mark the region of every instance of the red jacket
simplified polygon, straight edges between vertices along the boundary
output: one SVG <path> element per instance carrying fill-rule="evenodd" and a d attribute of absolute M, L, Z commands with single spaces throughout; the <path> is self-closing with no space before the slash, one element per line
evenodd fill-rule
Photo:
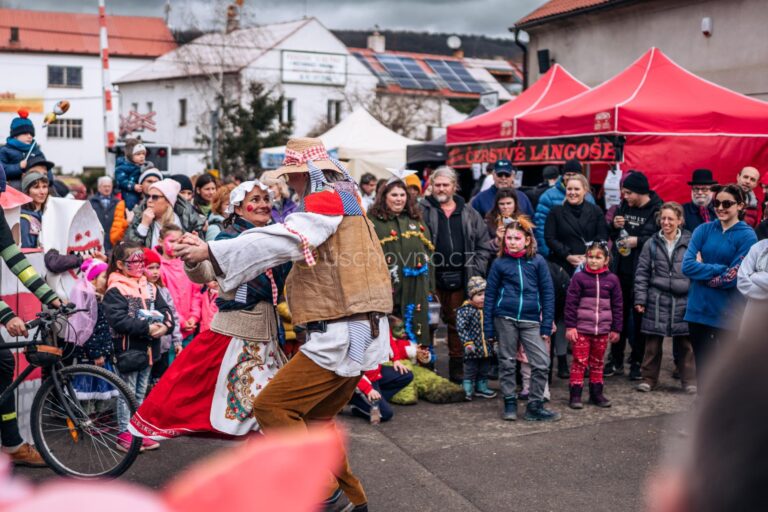
<path fill-rule="evenodd" d="M 374 370 L 366 371 L 356 387 L 367 396 L 373 388 L 373 383 L 374 383 L 382 378 L 381 371 L 381 364 Z M 391 353 L 390 360 L 395 361 L 407 359 L 406 347 L 410 345 L 409 340 L 402 340 L 393 338 L 390 332 L 390 345 Z"/>

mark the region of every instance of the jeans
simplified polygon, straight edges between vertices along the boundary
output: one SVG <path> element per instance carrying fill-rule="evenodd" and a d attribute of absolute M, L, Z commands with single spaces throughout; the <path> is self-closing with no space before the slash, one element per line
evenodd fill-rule
<path fill-rule="evenodd" d="M 403 375 L 390 366 L 382 366 L 381 370 L 382 378 L 373 383 L 373 388 L 377 390 L 382 396 L 379 405 L 381 416 L 381 422 L 388 421 L 393 417 L 394 413 L 389 402 L 398 392 L 413 381 L 413 373 L 409 371 Z M 363 396 L 362 392 L 356 391 L 349 403 L 356 407 L 363 416 L 369 417 L 371 405 L 367 398 Z"/>
<path fill-rule="evenodd" d="M 15 396 L 13 392 L 0 406 L 0 445 L 7 447 L 16 447 L 24 442 L 20 434 L 19 430 L 15 404 Z M 13 354 L 10 349 L 2 349 L 0 352 L 0 394 L 11 385 L 14 379 L 15 363 L 15 359 Z"/>
<path fill-rule="evenodd" d="M 540 335 L 540 323 L 522 322 L 501 317 L 495 317 L 494 324 L 498 341 L 499 371 L 499 380 L 502 393 L 505 398 L 516 398 L 516 384 L 515 375 L 518 344 L 522 344 L 531 367 L 531 374 L 530 399 L 536 401 L 543 400 L 548 377 L 548 370 L 550 362 L 549 348 Z"/>
<path fill-rule="evenodd" d="M 142 370 L 123 374 L 118 371 L 118 375 L 127 385 L 130 390 L 134 392 L 136 398 L 139 405 L 143 402 L 146 393 L 152 366 L 149 366 Z M 129 422 L 131 418 L 131 413 L 127 403 L 120 397 L 117 404 L 117 413 L 118 429 L 120 433 L 127 431 Z"/>
<path fill-rule="evenodd" d="M 704 369 L 710 359 L 713 352 L 716 351 L 723 337 L 726 333 L 722 330 L 708 325 L 689 322 L 689 333 L 695 361 L 697 379 L 700 383 L 705 371 Z"/>

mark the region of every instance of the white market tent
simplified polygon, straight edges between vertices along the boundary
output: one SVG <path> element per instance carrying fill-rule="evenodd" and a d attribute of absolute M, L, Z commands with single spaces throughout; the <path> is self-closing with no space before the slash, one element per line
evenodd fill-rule
<path fill-rule="evenodd" d="M 357 107 L 352 113 L 327 132 L 319 136 L 329 153 L 346 163 L 347 169 L 355 179 L 359 179 L 364 173 L 369 172 L 380 178 L 388 178 L 392 176 L 385 168 L 390 167 L 399 169 L 405 167 L 407 146 L 420 143 L 419 142 L 402 136 L 384 126 L 362 107 Z M 285 146 L 262 149 L 260 153 L 263 168 L 275 168 L 279 166 L 284 156 Z"/>

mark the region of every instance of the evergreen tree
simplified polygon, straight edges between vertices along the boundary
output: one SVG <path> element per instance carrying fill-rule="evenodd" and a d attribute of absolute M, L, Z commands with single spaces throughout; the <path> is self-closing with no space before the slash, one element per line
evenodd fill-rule
<path fill-rule="evenodd" d="M 283 96 L 275 97 L 261 83 L 251 82 L 248 87 L 248 102 L 245 106 L 236 99 L 232 101 L 222 100 L 216 135 L 216 162 L 209 162 L 210 166 L 217 165 L 223 176 L 237 172 L 257 172 L 261 170 L 259 155 L 261 149 L 286 144 L 291 132 L 291 124 L 279 121 L 282 108 Z M 205 133 L 198 129 L 197 143 L 203 147 L 210 149 L 212 141 L 210 133 Z"/>

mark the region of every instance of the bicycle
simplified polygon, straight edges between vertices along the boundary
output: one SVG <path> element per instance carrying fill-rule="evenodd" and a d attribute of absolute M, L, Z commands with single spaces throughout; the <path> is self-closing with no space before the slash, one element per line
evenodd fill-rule
<path fill-rule="evenodd" d="M 134 436 L 130 447 L 125 451 L 117 449 L 117 409 L 119 401 L 126 403 L 132 416 L 139 405 L 133 393 L 117 375 L 101 367 L 87 364 L 63 365 L 64 350 L 58 346 L 56 333 L 64 326 L 69 326 L 66 317 L 83 310 L 74 309 L 74 305 L 65 305 L 57 311 L 44 311 L 37 314 L 37 318 L 27 323 L 28 331 L 37 328 L 30 341 L 0 343 L 0 349 L 23 348 L 29 364 L 0 396 L 0 404 L 38 367 L 45 369 L 44 380 L 34 398 L 31 411 L 31 430 L 35 445 L 42 458 L 54 472 L 60 475 L 84 479 L 109 477 L 114 478 L 125 472 L 133 463 L 141 450 L 142 438 Z M 78 391 L 77 385 L 87 382 L 100 393 Z"/>

